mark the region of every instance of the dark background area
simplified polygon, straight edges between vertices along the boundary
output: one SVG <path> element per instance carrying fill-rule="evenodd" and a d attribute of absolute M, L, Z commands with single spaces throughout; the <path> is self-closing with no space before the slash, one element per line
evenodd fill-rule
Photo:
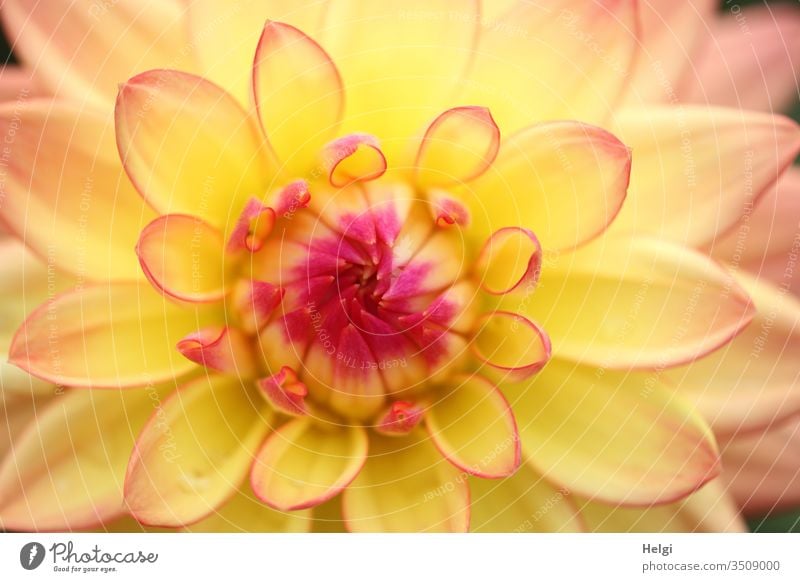
<path fill-rule="evenodd" d="M 766 532 L 800 532 L 800 511 L 794 511 L 785 514 L 773 515 L 760 519 L 750 520 L 750 526 L 753 531 Z M 772 5 L 787 4 L 796 5 L 800 10 L 800 2 L 796 0 L 720 0 L 720 12 L 724 14 L 748 5 L 768 4 Z M 7 63 L 14 64 L 18 62 L 10 47 L 3 30 L 0 28 L 0 63 Z M 800 122 L 800 101 L 798 101 L 789 113 L 796 120 Z M 679 2 L 692 0 L 674 0 Z"/>

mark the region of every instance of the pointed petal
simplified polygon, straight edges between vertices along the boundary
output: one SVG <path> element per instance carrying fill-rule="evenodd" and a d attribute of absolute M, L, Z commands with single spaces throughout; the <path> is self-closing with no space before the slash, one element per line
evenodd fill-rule
<path fill-rule="evenodd" d="M 735 277 L 754 300 L 757 311 L 752 323 L 730 343 L 714 353 L 687 366 L 668 371 L 668 377 L 683 395 L 693 402 L 698 410 L 711 425 L 717 435 L 730 435 L 742 432 L 759 431 L 800 413 L 800 373 L 795 355 L 800 353 L 800 300 L 783 290 L 740 273 Z"/>
<path fill-rule="evenodd" d="M 328 55 L 315 41 L 293 26 L 279 22 L 268 21 L 259 42 L 253 67 L 253 88 L 255 101 L 262 127 L 272 147 L 283 164 L 287 175 L 304 175 L 311 171 L 322 147 L 336 136 L 339 123 L 344 113 L 344 90 L 341 76 Z"/>
<path fill-rule="evenodd" d="M 5 530 L 68 530 L 96 525 L 123 513 L 122 487 L 127 463 L 137 432 L 152 412 L 161 392 L 151 388 L 134 391 L 70 391 L 53 399 L 27 429 L 14 440 L 12 453 L 4 459 L 0 472 L 0 524 Z"/>
<path fill-rule="evenodd" d="M 546 3 L 518 2 L 495 21 L 482 28 L 478 50 L 460 101 L 488 105 L 503 132 L 508 133 L 532 123 L 555 119 L 579 119 L 594 123 L 602 121 L 614 108 L 629 79 L 629 72 L 639 45 L 638 4 L 636 0 L 593 1 L 577 0 L 554 0 Z"/>
<path fill-rule="evenodd" d="M 542 273 L 541 282 L 533 297 L 505 295 L 501 301 L 509 308 L 518 308 L 543 326 L 552 341 L 554 355 L 603 367 L 620 368 L 663 368 L 690 362 L 707 354 L 727 343 L 747 326 L 755 314 L 755 308 L 747 294 L 723 268 L 699 252 L 671 243 L 648 238 L 605 237 L 570 255 L 563 255 Z"/>
<path fill-rule="evenodd" d="M 320 504 L 336 495 L 355 478 L 367 458 L 368 441 L 365 430 L 360 427 L 327 427 L 311 419 L 296 419 L 286 424 L 270 436 L 258 454 L 252 468 L 251 484 L 257 496 L 268 505 L 285 511 L 308 508 Z"/>
<path fill-rule="evenodd" d="M 544 533 L 579 532 L 583 530 L 582 522 L 577 508 L 571 497 L 571 493 L 565 488 L 556 488 L 528 465 L 524 463 L 513 475 L 500 480 L 473 478 L 469 479 L 471 495 L 471 520 L 470 531 L 481 533 Z"/>
<path fill-rule="evenodd" d="M 133 77 L 120 87 L 115 109 L 117 144 L 126 172 L 143 196 L 161 213 L 183 213 L 199 217 L 218 228 L 234 222 L 250 197 L 265 194 L 274 173 L 260 133 L 254 122 L 236 101 L 222 89 L 199 77 L 172 70 L 152 70 Z"/>
<path fill-rule="evenodd" d="M 370 436 L 370 455 L 357 478 L 343 493 L 342 511 L 348 530 L 356 532 L 466 532 L 469 525 L 469 491 L 466 475 L 462 474 L 441 456 L 423 431 L 417 430 L 407 436 L 395 437 Z"/>
<path fill-rule="evenodd" d="M 673 108 L 650 107 L 622 112 L 615 117 L 615 133 L 635 152 L 636 162 L 632 169 L 628 200 L 610 230 L 616 232 L 653 234 L 691 245 L 706 245 L 719 234 L 732 227 L 788 166 L 800 150 L 800 128 L 791 120 L 779 116 L 728 109 L 685 106 Z"/>
<path fill-rule="evenodd" d="M 33 0 L 9 0 L 3 3 L 2 17 L 16 54 L 33 70 L 37 78 L 58 96 L 80 100 L 89 100 L 107 107 L 112 103 L 120 81 L 138 72 L 170 63 L 177 68 L 191 71 L 194 67 L 194 60 L 186 47 L 190 45 L 183 21 L 183 7 L 180 2 L 157 0 L 117 0 L 113 2 L 98 2 L 94 0 L 76 0 L 56 6 Z"/>
<path fill-rule="evenodd" d="M 225 293 L 226 267 L 224 260 L 224 241 L 220 232 L 201 219 L 186 215 L 173 214 L 161 216 L 146 226 L 140 236 L 136 249 L 140 264 L 148 280 L 158 289 L 173 298 L 191 302 L 212 302 L 222 299 Z"/>
<path fill-rule="evenodd" d="M 796 41 L 800 33 L 800 14 L 795 6 L 776 4 L 769 6 L 752 6 L 743 8 L 738 14 L 715 19 L 710 25 L 711 30 L 681 86 L 679 96 L 684 102 L 707 103 L 749 109 L 777 112 L 786 110 L 796 102 L 798 90 L 796 77 L 789 71 L 796 71 L 800 62 L 800 46 Z"/>
<path fill-rule="evenodd" d="M 292 416 L 304 416 L 308 414 L 305 399 L 308 394 L 308 389 L 299 379 L 294 370 L 287 366 L 283 366 L 279 372 L 267 378 L 261 379 L 257 383 L 265 398 L 276 411 Z"/>
<path fill-rule="evenodd" d="M 12 363 L 43 379 L 59 384 L 89 387 L 128 387 L 145 385 L 179 376 L 195 368 L 195 364 L 183 358 L 174 347 L 178 340 L 198 325 L 198 320 L 208 319 L 207 314 L 183 309 L 168 302 L 146 283 L 116 283 L 87 286 L 58 295 L 35 310 L 18 330 L 10 349 L 9 358 Z"/>
<path fill-rule="evenodd" d="M 272 231 L 276 220 L 276 214 L 275 210 L 263 204 L 256 198 L 250 198 L 233 228 L 226 247 L 229 252 L 234 252 L 246 250 L 252 253 L 258 252 L 262 247 L 265 241 Z"/>
<path fill-rule="evenodd" d="M 311 510 L 301 510 L 289 512 L 278 511 L 265 505 L 253 494 L 249 486 L 245 485 L 220 507 L 217 511 L 198 522 L 186 527 L 185 530 L 194 533 L 306 533 L 310 530 L 312 523 L 312 517 Z"/>
<path fill-rule="evenodd" d="M 191 523 L 209 515 L 235 493 L 248 471 L 256 449 L 269 430 L 269 416 L 260 397 L 237 378 L 211 375 L 194 379 L 175 391 L 152 416 L 141 432 L 128 465 L 124 489 L 125 501 L 133 516 L 140 522 L 148 525 L 179 526 Z"/>
<path fill-rule="evenodd" d="M 413 162 L 420 133 L 429 122 L 450 105 L 453 93 L 470 63 L 480 27 L 479 1 L 467 0 L 456 5 L 450 0 L 405 0 L 402 5 L 368 0 L 331 0 L 326 7 L 325 22 L 317 38 L 336 64 L 347 84 L 347 112 L 341 133 L 364 132 L 379 136 L 390 164 L 409 167 Z M 445 17 L 452 13 L 454 18 Z"/>
<path fill-rule="evenodd" d="M 616 507 L 595 502 L 585 502 L 581 504 L 581 512 L 587 523 L 587 527 L 590 532 L 636 533 L 709 533 L 732 532 L 742 533 L 749 531 L 746 524 L 739 514 L 738 509 L 728 493 L 722 480 L 718 479 L 706 484 L 703 488 L 678 502 L 657 507 L 643 508 Z"/>
<path fill-rule="evenodd" d="M 223 8 L 217 0 L 194 0 L 188 5 L 187 14 L 190 33 L 193 37 L 193 45 L 203 76 L 222 86 L 243 104 L 251 103 L 251 90 L 253 55 L 266 21 L 271 20 L 295 26 L 315 39 L 328 0 L 261 0 L 257 2 L 250 0 L 227 0 Z"/>
<path fill-rule="evenodd" d="M 13 138 L 6 146 L 7 174 L 3 189 L 7 194 L 0 205 L 0 219 L 34 251 L 61 269 L 91 280 L 116 279 L 131 279 L 142 276 L 135 255 L 131 251 L 143 226 L 156 217 L 124 176 L 114 144 L 114 130 L 103 113 L 89 108 L 81 109 L 64 101 L 33 100 L 23 103 L 0 104 L 0 132 Z"/>
<path fill-rule="evenodd" d="M 423 420 L 423 409 L 419 406 L 407 401 L 398 400 L 392 403 L 388 410 L 383 414 L 374 429 L 380 434 L 387 436 L 398 435 L 404 435 L 409 433 Z"/>
<path fill-rule="evenodd" d="M 518 424 L 525 458 L 546 477 L 576 493 L 595 499 L 629 505 L 667 503 L 686 496 L 717 475 L 720 470 L 716 446 L 709 428 L 682 399 L 660 383 L 656 374 L 622 373 L 590 368 L 554 359 L 538 374 L 523 386 L 511 386 L 504 391 L 510 402 Z"/>
<path fill-rule="evenodd" d="M 741 436 L 725 444 L 723 448 L 724 478 L 729 484 L 730 491 L 737 503 L 747 515 L 756 516 L 778 511 L 794 509 L 800 504 L 800 422 L 792 421 L 763 433 Z"/>
<path fill-rule="evenodd" d="M 440 187 L 467 182 L 476 178 L 486 171 L 496 158 L 500 143 L 500 131 L 487 108 L 470 106 L 449 109 L 436 118 L 427 129 L 419 148 L 415 166 L 417 183 L 423 187 Z"/>
<path fill-rule="evenodd" d="M 631 166 L 631 152 L 617 138 L 602 129 L 574 122 L 555 122 L 528 127 L 506 139 L 502 144 L 497 159 L 489 170 L 476 181 L 463 187 L 460 193 L 470 209 L 477 236 L 487 237 L 499 228 L 518 226 L 532 230 L 546 249 L 553 250 L 572 248 L 600 234 L 616 216 L 625 198 Z"/>
<path fill-rule="evenodd" d="M 506 477 L 514 473 L 521 461 L 520 441 L 514 417 L 504 396 L 491 382 L 479 376 L 457 376 L 452 378 L 448 393 L 440 395 L 425 411 L 426 426 L 434 443 L 444 456 L 458 468 L 472 475 L 489 479 Z"/>

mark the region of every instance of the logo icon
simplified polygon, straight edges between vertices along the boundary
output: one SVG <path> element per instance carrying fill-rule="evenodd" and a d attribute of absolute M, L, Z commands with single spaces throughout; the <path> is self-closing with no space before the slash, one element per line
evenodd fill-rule
<path fill-rule="evenodd" d="M 45 557 L 45 549 L 43 545 L 37 542 L 30 542 L 23 546 L 20 552 L 20 562 L 23 568 L 27 570 L 33 570 L 40 566 Z"/>

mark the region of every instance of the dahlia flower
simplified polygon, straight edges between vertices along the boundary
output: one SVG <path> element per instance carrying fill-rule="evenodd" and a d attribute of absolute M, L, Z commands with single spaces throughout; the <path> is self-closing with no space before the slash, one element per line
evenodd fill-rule
<path fill-rule="evenodd" d="M 5 2 L 2 16 L 43 97 L 22 96 L 0 106 L 0 125 L 6 139 L 0 217 L 25 245 L 5 240 L 10 320 L 26 320 L 6 343 L 9 361 L 32 376 L 4 365 L 2 379 L 8 441 L 0 470 L 0 524 L 6 529 L 180 527 L 195 531 L 467 531 L 561 531 L 610 528 L 734 529 L 742 526 L 722 481 L 719 445 L 796 415 L 795 374 L 783 349 L 796 338 L 797 300 L 766 281 L 720 264 L 726 240 L 794 159 L 800 147 L 798 126 L 784 117 L 732 108 L 683 105 L 670 22 L 695 45 L 697 14 L 679 5 L 559 0 L 544 8 L 521 2 L 409 1 L 400 8 L 357 0 L 313 2 L 72 2 L 58 11 L 24 0 Z M 739 350 L 762 346 L 750 366 Z"/>

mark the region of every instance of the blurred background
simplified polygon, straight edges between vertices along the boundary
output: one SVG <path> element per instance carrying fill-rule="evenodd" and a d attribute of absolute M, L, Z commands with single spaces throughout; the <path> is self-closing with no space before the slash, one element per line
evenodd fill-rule
<path fill-rule="evenodd" d="M 800 507 L 789 513 L 768 515 L 757 519 L 751 519 L 749 523 L 752 531 L 761 532 L 795 532 L 800 533 Z M 741 8 L 750 5 L 762 5 L 767 4 L 771 6 L 786 5 L 793 5 L 800 11 L 800 0 L 720 0 L 720 13 L 736 14 Z M 0 48 L 1 62 L 5 64 L 15 64 L 17 60 L 3 32 L 0 28 Z M 800 95 L 790 110 L 785 112 L 800 123 Z M 800 39 L 790 39 L 799 43 Z M 679 2 L 692 0 L 675 0 Z"/>

